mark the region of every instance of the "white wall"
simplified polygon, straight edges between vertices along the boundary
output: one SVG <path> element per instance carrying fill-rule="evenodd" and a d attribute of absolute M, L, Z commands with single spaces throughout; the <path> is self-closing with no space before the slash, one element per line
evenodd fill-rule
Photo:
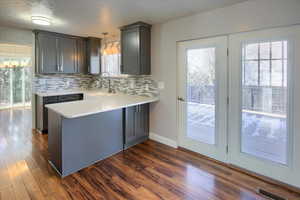
<path fill-rule="evenodd" d="M 150 132 L 154 133 L 172 140 L 177 140 L 176 105 L 176 54 L 176 42 L 178 41 L 225 34 L 248 31 L 259 29 L 300 23 L 300 0 L 252 0 L 228 7 L 217 9 L 212 11 L 174 20 L 163 24 L 154 25 L 152 32 L 152 73 L 154 79 L 165 82 L 165 88 L 161 93 L 161 97 L 160 102 L 151 106 L 150 125 Z"/>
<path fill-rule="evenodd" d="M 5 43 L 11 44 L 28 45 L 32 46 L 33 44 L 33 35 L 32 31 L 21 29 L 12 28 L 0 26 L 0 42 Z"/>
<path fill-rule="evenodd" d="M 11 44 L 27 45 L 32 47 L 32 64 L 33 70 L 34 68 L 35 64 L 34 63 L 34 35 L 31 30 L 20 29 L 1 26 L 0 27 L 0 43 Z M 35 100 L 33 97 L 35 96 L 32 96 L 32 116 L 33 118 L 32 123 L 32 127 L 35 128 Z M 32 73 L 34 76 L 34 69 L 33 71 L 32 69 Z"/>

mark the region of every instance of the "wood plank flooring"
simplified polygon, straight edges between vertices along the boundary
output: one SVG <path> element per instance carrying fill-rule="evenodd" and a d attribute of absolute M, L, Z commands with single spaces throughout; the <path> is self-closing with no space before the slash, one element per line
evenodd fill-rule
<path fill-rule="evenodd" d="M 245 200 L 268 199 L 257 193 L 259 187 L 292 200 L 300 199 L 299 194 L 262 181 L 200 157 L 193 153 L 171 148 L 153 141 L 148 141 L 97 163 L 61 180 L 48 164 L 47 141 L 47 135 L 42 135 L 31 131 L 31 110 L 6 110 L 0 112 L 0 200 L 6 200 L 15 199 L 20 200 L 35 199 L 39 200 L 46 199 L 52 200 L 77 199 L 99 200 L 103 199 L 114 200 L 156 200 L 160 199 L 175 200 L 183 199 L 196 200 L 226 200 L 241 199 Z"/>

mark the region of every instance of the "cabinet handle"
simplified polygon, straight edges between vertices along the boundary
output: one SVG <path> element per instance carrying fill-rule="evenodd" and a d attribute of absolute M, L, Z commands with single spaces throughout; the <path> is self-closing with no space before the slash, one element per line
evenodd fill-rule
<path fill-rule="evenodd" d="M 41 54 L 42 54 L 41 57 L 41 66 L 42 64 L 41 69 L 42 67 L 41 71 L 44 72 L 44 54 L 42 49 Z"/>
<path fill-rule="evenodd" d="M 56 67 L 58 72 L 60 72 L 60 66 L 59 55 L 58 40 L 56 37 Z"/>
<path fill-rule="evenodd" d="M 64 65 L 62 64 L 64 63 L 63 58 L 63 52 L 61 55 L 61 72 L 63 72 Z"/>

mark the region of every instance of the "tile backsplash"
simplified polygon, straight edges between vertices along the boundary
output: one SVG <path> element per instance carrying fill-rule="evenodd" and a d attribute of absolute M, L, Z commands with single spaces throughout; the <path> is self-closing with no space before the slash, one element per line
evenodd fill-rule
<path fill-rule="evenodd" d="M 106 77 L 91 75 L 35 75 L 34 81 L 33 88 L 35 92 L 43 93 L 44 92 L 54 92 L 68 90 L 87 89 L 108 88 L 109 80 L 110 78 L 112 87 L 110 87 L 118 92 L 134 95 L 151 96 L 159 96 L 159 91 L 157 87 L 157 82 L 152 79 L 151 76 L 147 76 L 123 77 Z"/>

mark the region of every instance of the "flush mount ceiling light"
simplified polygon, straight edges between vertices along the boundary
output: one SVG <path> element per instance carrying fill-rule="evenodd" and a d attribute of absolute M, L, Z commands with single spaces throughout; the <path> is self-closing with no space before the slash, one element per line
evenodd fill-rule
<path fill-rule="evenodd" d="M 32 23 L 40 25 L 47 26 L 51 25 L 51 19 L 47 17 L 41 16 L 33 16 L 31 17 Z"/>
<path fill-rule="evenodd" d="M 32 1 L 31 6 L 31 19 L 32 23 L 45 26 L 48 26 L 52 24 L 53 14 L 54 4 L 54 0 L 29 0 Z"/>

